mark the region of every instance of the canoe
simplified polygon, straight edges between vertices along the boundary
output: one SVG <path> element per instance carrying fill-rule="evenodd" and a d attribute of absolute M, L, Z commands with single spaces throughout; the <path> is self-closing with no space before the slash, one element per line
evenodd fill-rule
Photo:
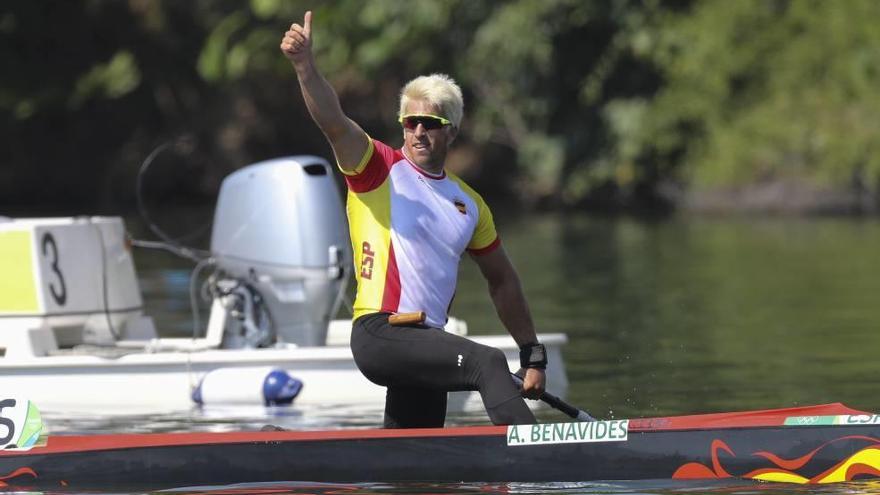
<path fill-rule="evenodd" d="M 828 483 L 880 477 L 880 416 L 851 409 L 838 403 L 807 407 L 658 418 L 504 426 L 472 426 L 437 429 L 388 430 L 376 429 L 318 431 L 268 431 L 189 433 L 71 435 L 49 436 L 45 445 L 25 450 L 0 450 L 0 486 L 10 489 L 79 490 L 146 490 L 258 482 L 304 481 L 315 482 L 540 482 L 673 479 L 677 480 L 738 478 L 799 483 Z"/>

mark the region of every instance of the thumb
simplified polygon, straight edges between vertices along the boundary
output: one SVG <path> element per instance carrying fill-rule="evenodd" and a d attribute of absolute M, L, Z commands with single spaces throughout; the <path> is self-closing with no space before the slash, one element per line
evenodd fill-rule
<path fill-rule="evenodd" d="M 306 38 L 310 38 L 311 28 L 311 23 L 312 13 L 311 11 L 307 11 L 304 16 L 304 24 L 303 28 L 304 34 Z"/>

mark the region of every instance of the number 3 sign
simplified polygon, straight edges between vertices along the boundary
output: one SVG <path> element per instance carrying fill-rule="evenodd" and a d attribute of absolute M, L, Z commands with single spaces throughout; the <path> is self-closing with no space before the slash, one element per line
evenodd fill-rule
<path fill-rule="evenodd" d="M 0 450 L 5 449 L 27 450 L 37 445 L 40 439 L 44 429 L 41 416 L 36 406 L 26 399 L 10 398 L 1 398 L 0 403 Z"/>

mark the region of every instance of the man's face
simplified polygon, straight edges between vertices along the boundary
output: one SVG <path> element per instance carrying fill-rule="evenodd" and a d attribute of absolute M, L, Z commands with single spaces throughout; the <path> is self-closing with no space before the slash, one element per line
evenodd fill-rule
<path fill-rule="evenodd" d="M 457 130 L 451 125 L 446 125 L 437 129 L 427 129 L 420 123 L 413 129 L 404 128 L 404 152 L 411 161 L 424 170 L 438 174 L 442 171 L 448 149 L 457 134 Z M 419 100 L 410 100 L 403 115 L 425 114 L 446 117 L 439 113 L 439 109 Z"/>

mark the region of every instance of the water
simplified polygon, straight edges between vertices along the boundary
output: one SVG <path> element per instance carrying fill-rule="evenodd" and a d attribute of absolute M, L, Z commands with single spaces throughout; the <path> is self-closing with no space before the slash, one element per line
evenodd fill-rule
<path fill-rule="evenodd" d="M 859 409 L 880 411 L 880 397 L 876 392 L 876 351 L 880 346 L 880 311 L 876 302 L 880 289 L 880 222 L 875 219 L 777 219 L 688 217 L 659 222 L 594 218 L 584 215 L 511 217 L 496 210 L 504 246 L 518 268 L 539 332 L 567 332 L 570 342 L 563 352 L 570 382 L 569 401 L 604 419 L 782 407 L 839 401 Z M 880 483 L 861 483 L 816 487 L 727 482 L 720 486 L 710 483 L 628 482 L 567 484 L 396 484 L 322 485 L 295 483 L 237 487 L 246 493 L 659 493 L 810 494 L 879 493 Z M 162 416 L 126 417 L 78 416 L 48 417 L 54 432 L 103 432 L 255 429 L 268 422 L 292 428 L 372 427 L 381 421 L 381 410 L 254 408 L 250 409 L 174 411 Z M 188 295 L 190 263 L 160 252 L 138 250 L 135 256 L 148 311 L 166 335 L 185 336 L 192 332 Z M 466 320 L 472 334 L 503 333 L 475 264 L 465 259 L 452 314 Z M 484 422 L 482 415 L 451 416 L 450 425 Z M 547 411 L 540 418 L 548 422 L 565 420 L 558 412 Z"/>
<path fill-rule="evenodd" d="M 722 483 L 714 482 L 629 481 L 616 483 L 601 482 L 567 483 L 442 483 L 403 483 L 387 484 L 373 483 L 351 484 L 289 483 L 253 483 L 210 488 L 169 490 L 156 493 L 171 493 L 177 495 L 221 495 L 247 493 L 251 494 L 296 495 L 310 494 L 319 495 L 425 494 L 477 495 L 533 495 L 690 495 L 713 494 L 738 495 L 828 495 L 873 494 L 880 492 L 880 483 L 874 482 L 844 483 L 825 486 L 799 486 L 731 481 Z"/>
<path fill-rule="evenodd" d="M 540 329 L 566 332 L 572 340 L 564 355 L 572 383 L 570 399 L 602 417 L 629 417 L 786 406 L 841 401 L 860 409 L 877 410 L 875 350 L 880 346 L 880 314 L 876 301 L 880 291 L 879 224 L 876 220 L 820 219 L 813 220 L 692 218 L 660 223 L 644 223 L 627 220 L 599 220 L 579 216 L 527 218 L 502 226 L 505 243 L 519 270 Z M 476 328 L 496 328 L 486 297 L 458 298 L 456 310 Z M 479 294 L 482 283 L 473 275 L 464 276 L 459 294 Z"/>

